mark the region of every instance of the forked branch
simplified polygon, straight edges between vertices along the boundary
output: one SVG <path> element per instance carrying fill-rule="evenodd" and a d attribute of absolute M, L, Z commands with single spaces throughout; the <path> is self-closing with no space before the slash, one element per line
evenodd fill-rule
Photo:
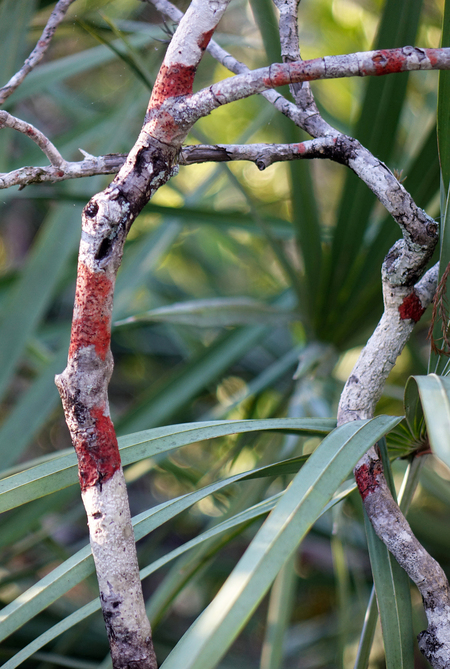
<path fill-rule="evenodd" d="M 153 4 L 179 23 L 156 82 L 141 132 L 126 161 L 123 156 L 87 157 L 79 163 L 66 163 L 45 136 L 38 139 L 52 166 L 45 168 L 25 168 L 0 178 L 5 186 L 43 181 L 119 171 L 109 187 L 92 198 L 83 212 L 75 305 L 68 365 L 56 379 L 79 464 L 79 474 L 99 583 L 101 601 L 115 667 L 156 668 L 156 662 L 142 596 L 127 498 L 114 429 L 109 414 L 107 389 L 113 366 L 110 344 L 111 317 L 115 277 L 121 261 L 124 242 L 134 220 L 153 194 L 176 173 L 178 165 L 208 160 L 248 159 L 263 168 L 276 160 L 323 156 L 347 165 L 370 187 L 401 227 L 403 239 L 392 248 L 383 265 L 385 313 L 346 386 L 339 409 L 339 422 L 370 416 L 391 366 L 433 295 L 437 270 L 431 270 L 421 279 L 437 240 L 437 225 L 416 204 L 388 168 L 352 138 L 337 132 L 320 117 L 308 81 L 341 77 L 382 75 L 411 70 L 450 69 L 450 50 L 407 47 L 301 61 L 299 52 L 296 19 L 298 0 L 275 0 L 279 9 L 283 63 L 252 71 L 209 40 L 230 0 L 193 0 L 184 18 L 167 0 L 153 0 Z M 376 451 L 371 451 L 355 470 L 359 487 L 377 531 L 400 562 L 406 546 L 413 551 L 402 562 L 422 591 L 430 625 L 420 645 L 435 669 L 450 665 L 450 633 L 448 585 L 438 565 L 423 551 L 388 498 Z M 224 147 L 181 147 L 195 121 L 222 105 L 258 93 L 262 94 L 280 110 L 315 138 L 309 142 L 286 146 Z M 206 48 L 237 75 L 192 94 L 192 85 L 198 64 Z M 59 1 L 59 14 L 49 21 L 46 37 L 23 68 L 0 92 L 1 103 L 38 61 L 71 0 Z M 295 106 L 271 89 L 290 84 Z M 23 123 L 6 114 L 4 123 L 30 135 Z M 396 534 L 387 527 L 393 518 L 398 525 Z M 404 546 L 398 540 L 398 527 L 405 534 Z"/>

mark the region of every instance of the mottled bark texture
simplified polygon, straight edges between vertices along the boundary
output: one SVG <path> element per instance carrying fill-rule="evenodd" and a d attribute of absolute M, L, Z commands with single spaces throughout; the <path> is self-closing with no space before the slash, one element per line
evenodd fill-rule
<path fill-rule="evenodd" d="M 73 444 L 78 457 L 80 486 L 88 518 L 91 545 L 97 572 L 102 609 L 110 644 L 114 668 L 155 669 L 157 665 L 143 599 L 134 538 L 126 490 L 114 428 L 109 415 L 107 390 L 113 366 L 110 344 L 111 320 L 115 279 L 121 261 L 125 239 L 132 223 L 155 191 L 176 172 L 176 155 L 193 121 L 192 115 L 173 112 L 174 99 L 191 94 L 196 69 L 210 38 L 228 3 L 209 0 L 194 0 L 170 45 L 154 88 L 141 133 L 127 160 L 110 186 L 92 198 L 83 211 L 75 303 L 67 369 L 56 378 Z"/>
<path fill-rule="evenodd" d="M 111 186 L 91 199 L 83 213 L 73 325 L 67 368 L 56 379 L 79 464 L 79 476 L 99 583 L 102 607 L 109 638 L 114 667 L 140 669 L 156 667 L 150 627 L 145 612 L 129 508 L 114 428 L 109 415 L 107 388 L 113 367 L 110 345 L 111 317 L 115 279 L 129 227 L 156 190 L 177 172 L 177 163 L 250 159 L 262 170 L 277 160 L 325 157 L 348 166 L 367 184 L 401 227 L 402 239 L 389 251 L 382 268 L 385 313 L 345 386 L 339 409 L 339 422 L 371 417 L 388 374 L 414 327 L 432 298 L 437 282 L 437 267 L 423 275 L 437 240 L 437 225 L 415 203 L 389 169 L 352 138 L 343 135 L 323 120 L 316 106 L 309 82 L 316 79 L 391 74 L 408 70 L 450 69 L 450 50 L 407 47 L 301 61 L 298 43 L 297 14 L 299 0 L 274 0 L 280 15 L 280 37 L 283 62 L 252 72 L 210 39 L 230 0 L 193 0 L 185 16 L 167 0 L 148 0 L 180 25 L 170 44 L 157 79 L 139 138 L 127 158 L 120 156 L 88 157 L 78 163 L 67 163 L 47 138 L 37 129 L 3 111 L 0 123 L 28 136 L 39 145 L 50 162 L 50 167 L 25 167 L 0 177 L 0 188 L 119 171 Z M 450 618 L 449 587 L 441 569 L 418 543 L 388 491 L 377 449 L 371 449 L 354 470 L 365 507 L 379 536 L 417 584 L 423 597 L 429 625 L 419 640 L 420 647 L 435 669 L 450 667 Z M 315 139 L 286 147 L 275 145 L 192 147 L 180 148 L 194 122 L 222 105 L 260 92 L 280 111 Z M 73 0 L 59 0 L 35 49 L 19 71 L 0 91 L 0 104 L 15 90 L 43 55 L 56 28 Z M 236 75 L 192 95 L 192 86 L 198 64 L 206 49 Z M 271 88 L 289 84 L 295 105 Z"/>
<path fill-rule="evenodd" d="M 450 666 L 450 588 L 446 577 L 441 567 L 425 550 L 415 537 L 408 523 L 391 495 L 384 476 L 381 458 L 377 448 L 373 446 L 356 467 L 354 471 L 359 490 L 367 513 L 377 534 L 417 586 L 422 596 L 429 627 L 418 636 L 419 647 L 434 669 L 443 669 Z M 393 270 L 393 284 L 389 282 L 390 271 L 394 266 L 389 253 L 383 267 L 383 280 L 385 311 L 374 333 L 363 350 L 347 382 L 341 397 L 338 415 L 338 424 L 358 419 L 373 417 L 376 404 L 382 393 L 385 382 L 398 356 L 403 349 L 416 323 L 432 300 L 436 289 L 439 266 L 433 266 L 415 286 L 403 286 Z M 402 263 L 399 275 L 404 274 Z"/>

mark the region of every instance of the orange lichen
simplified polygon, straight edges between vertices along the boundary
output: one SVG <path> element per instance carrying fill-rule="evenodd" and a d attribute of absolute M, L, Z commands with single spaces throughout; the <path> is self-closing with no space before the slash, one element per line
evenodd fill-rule
<path fill-rule="evenodd" d="M 276 87 L 285 85 L 290 83 L 290 78 L 289 74 L 285 65 L 277 64 L 270 65 L 269 76 L 263 79 L 264 85 L 268 87 Z M 292 67 L 296 64 L 291 64 L 291 68 L 295 68 Z"/>
<path fill-rule="evenodd" d="M 402 303 L 398 309 L 402 320 L 410 319 L 414 321 L 414 322 L 418 322 L 425 311 L 425 309 L 422 305 L 419 298 L 414 291 L 404 298 Z"/>
<path fill-rule="evenodd" d="M 93 345 L 97 354 L 104 361 L 110 344 L 111 307 L 112 303 L 113 283 L 103 272 L 94 272 L 81 262 L 78 269 L 75 302 L 76 308 L 72 326 L 71 339 L 69 351 L 69 360 L 81 349 Z"/>
<path fill-rule="evenodd" d="M 168 66 L 162 65 L 155 83 L 149 105 L 149 110 L 157 107 L 169 98 L 192 94 L 192 88 L 196 70 L 195 66 L 186 66 L 178 63 Z"/>
<path fill-rule="evenodd" d="M 89 412 L 94 421 L 94 428 L 87 431 L 81 431 L 74 437 L 74 445 L 78 458 L 79 478 L 82 491 L 95 485 L 101 485 L 111 478 L 121 465 L 117 440 L 113 424 L 109 416 L 104 416 L 104 407 L 94 407 Z"/>
<path fill-rule="evenodd" d="M 214 32 L 214 29 L 210 29 L 212 30 L 206 32 L 202 35 L 201 35 L 199 40 L 198 43 L 199 46 L 202 51 L 206 50 L 207 47 L 209 43 Z"/>
<path fill-rule="evenodd" d="M 402 72 L 404 64 L 407 58 L 401 49 L 395 49 L 393 50 L 380 50 L 372 57 L 372 61 L 375 67 L 375 75 L 381 75 Z"/>
<path fill-rule="evenodd" d="M 369 466 L 366 464 L 361 465 L 355 469 L 355 477 L 358 488 L 359 491 L 363 500 L 365 500 L 367 496 L 375 491 L 379 486 L 378 476 L 383 472 L 381 463 L 376 461 L 373 465 Z"/>

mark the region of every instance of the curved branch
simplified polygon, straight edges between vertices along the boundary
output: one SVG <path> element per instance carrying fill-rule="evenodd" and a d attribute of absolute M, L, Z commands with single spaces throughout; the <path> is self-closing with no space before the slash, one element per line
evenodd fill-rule
<path fill-rule="evenodd" d="M 377 534 L 417 586 L 422 596 L 429 627 L 419 635 L 419 647 L 434 669 L 444 669 L 450 666 L 450 588 L 446 577 L 441 567 L 425 550 L 417 540 L 398 506 L 393 499 L 385 480 L 381 458 L 374 446 L 355 467 L 354 473 L 365 508 Z M 401 286 L 393 286 L 384 278 L 385 311 L 376 329 L 363 350 L 347 382 L 341 397 L 338 415 L 338 424 L 353 420 L 373 417 L 376 403 L 380 397 L 387 377 L 404 347 L 416 323 L 432 300 L 437 284 L 438 268 L 435 264 L 412 289 Z M 389 268 L 385 264 L 384 271 L 385 277 L 389 276 Z"/>
<path fill-rule="evenodd" d="M 27 136 L 36 143 L 46 156 L 54 167 L 64 168 L 65 164 L 65 161 L 57 149 L 47 137 L 39 130 L 32 125 L 13 116 L 4 110 L 0 110 L 0 128 L 7 127 L 15 130 Z"/>
<path fill-rule="evenodd" d="M 120 171 L 108 188 L 94 196 L 83 210 L 75 302 L 67 367 L 56 379 L 64 408 L 66 419 L 77 455 L 82 496 L 88 518 L 91 545 L 98 578 L 102 608 L 108 635 L 114 669 L 156 669 L 157 664 L 152 642 L 150 625 L 146 616 L 127 495 L 114 428 L 109 414 L 108 385 L 113 366 L 110 344 L 114 286 L 127 234 L 133 222 L 155 191 L 176 172 L 175 158 L 190 126 L 186 117 L 179 123 L 168 111 L 167 101 L 191 93 L 194 74 L 210 38 L 230 0 L 193 0 L 168 49 L 152 93 L 145 122 L 137 141 Z"/>
<path fill-rule="evenodd" d="M 28 58 L 25 61 L 21 69 L 10 79 L 6 85 L 0 88 L 0 104 L 3 104 L 8 97 L 14 92 L 36 65 L 38 65 L 47 51 L 56 29 L 64 18 L 70 5 L 75 1 L 73 0 L 59 0 L 56 5 L 50 16 L 38 42 Z"/>

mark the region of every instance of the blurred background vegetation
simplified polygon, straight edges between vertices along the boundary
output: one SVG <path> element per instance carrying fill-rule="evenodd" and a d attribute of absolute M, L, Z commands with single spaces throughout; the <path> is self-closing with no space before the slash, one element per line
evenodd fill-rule
<path fill-rule="evenodd" d="M 160 190 L 132 227 L 117 284 L 112 341 L 115 369 L 110 388 L 111 411 L 119 436 L 166 424 L 223 418 L 334 417 L 343 384 L 382 311 L 380 263 L 400 232 L 369 191 L 346 168 L 327 161 L 280 163 L 261 173 L 252 163 L 182 167 L 178 176 Z M 84 180 L 3 190 L 0 194 L 0 466 L 2 478 L 22 468 L 24 463 L 71 447 L 53 377 L 64 368 L 70 329 L 82 206 L 110 180 L 94 176 Z M 7 102 L 6 109 L 43 130 L 68 160 L 81 159 L 80 148 L 94 155 L 129 151 L 139 131 L 151 90 L 173 29 L 146 3 L 130 0 L 76 0 L 56 35 L 47 57 Z M 301 668 L 352 667 L 371 585 L 360 503 L 355 493 L 317 522 L 299 550 L 284 591 L 295 595 L 284 600 L 286 636 L 278 665 Z M 420 207 L 439 218 L 439 168 L 436 144 L 437 72 L 425 72 L 375 79 L 316 82 L 312 87 L 324 117 L 340 130 L 354 136 L 399 174 Z M 302 0 L 299 16 L 302 58 L 406 45 L 439 47 L 443 5 L 440 0 Z M 126 470 L 133 514 L 223 476 L 315 449 L 319 439 L 269 434 L 236 435 L 192 444 L 161 461 L 142 460 Z M 87 526 L 76 485 L 0 516 L 0 603 L 7 603 L 87 543 Z M 259 526 L 253 522 L 178 564 L 161 569 L 143 583 L 152 621 L 158 658 L 163 658 L 217 590 Z M 138 544 L 142 565 L 155 559 L 227 516 L 283 489 L 290 477 L 249 481 L 206 498 Z M 259 96 L 220 108 L 197 124 L 188 141 L 194 143 L 294 142 L 306 137 Z M 275 13 L 269 0 L 234 0 L 219 27 L 216 41 L 253 69 L 280 60 Z M 429 457 L 408 519 L 421 540 L 445 568 L 450 568 L 448 518 L 450 471 Z M 3 85 L 20 66 L 38 38 L 53 5 L 35 0 L 0 0 L 0 58 Z M 108 648 L 100 614 L 64 634 L 25 664 L 40 669 L 56 666 L 90 669 L 104 661 Z M 426 373 L 428 349 L 426 315 L 395 367 L 379 405 L 379 413 L 402 414 L 403 384 L 411 373 Z M 97 594 L 93 576 L 17 631 L 0 648 L 1 661 Z M 266 636 L 268 599 L 260 606 L 220 667 L 269 667 L 260 650 Z M 42 155 L 27 137 L 4 128 L 0 133 L 0 172 L 42 163 Z M 197 90 L 229 74 L 206 54 L 194 83 Z M 370 667 L 385 667 L 381 636 L 376 632 Z M 415 631 L 423 628 L 420 596 L 412 592 Z M 396 481 L 406 468 L 405 459 L 393 464 Z M 182 313 L 170 306 L 187 302 Z M 428 666 L 417 655 L 416 667 Z"/>

